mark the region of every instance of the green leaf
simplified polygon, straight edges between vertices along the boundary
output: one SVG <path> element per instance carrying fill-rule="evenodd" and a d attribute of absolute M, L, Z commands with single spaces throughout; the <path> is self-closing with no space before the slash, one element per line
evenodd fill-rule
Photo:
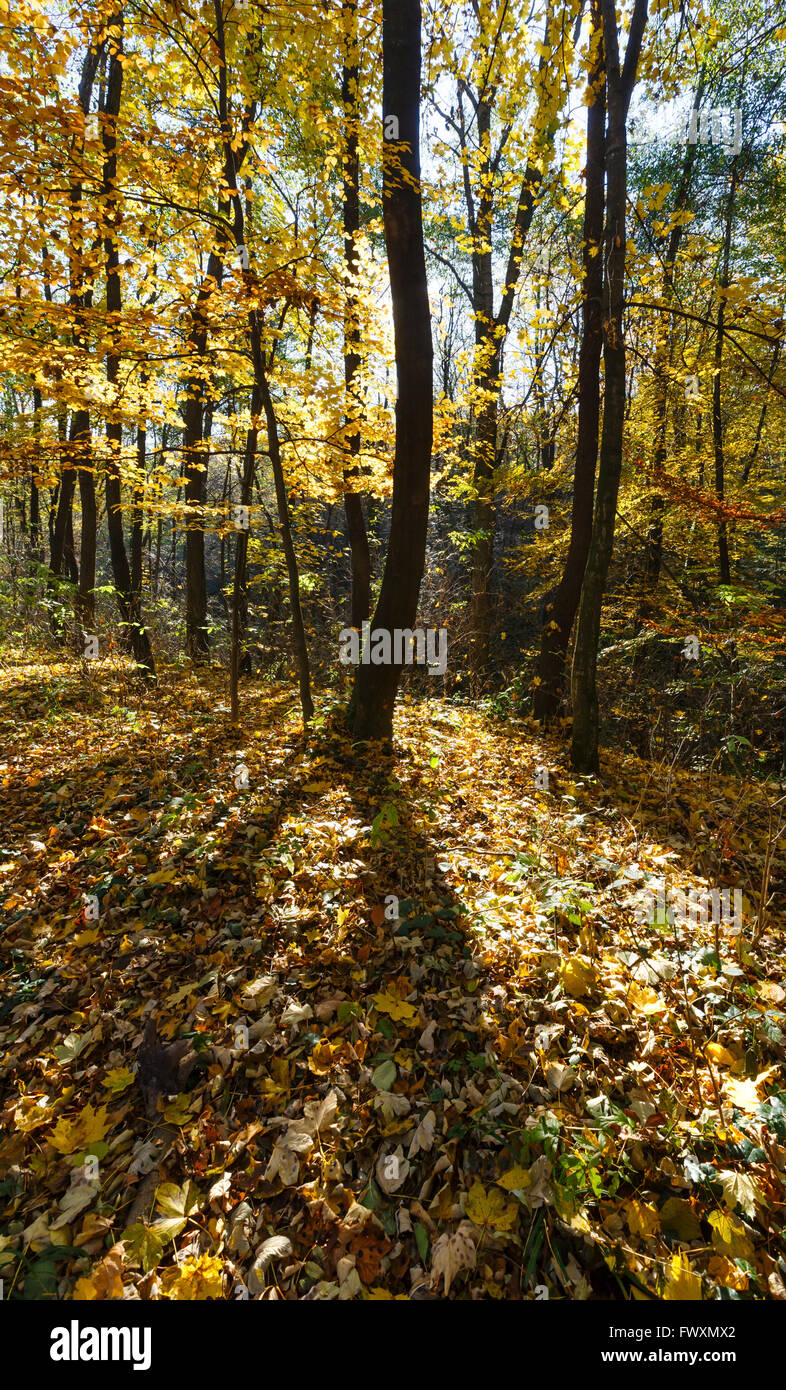
<path fill-rule="evenodd" d="M 397 1069 L 394 1062 L 388 1059 L 375 1069 L 372 1075 L 372 1083 L 377 1090 L 384 1091 L 389 1091 L 396 1080 L 397 1073 Z"/>
<path fill-rule="evenodd" d="M 159 1262 L 170 1237 L 157 1226 L 148 1227 L 141 1223 L 136 1223 L 124 1231 L 122 1238 L 127 1245 L 129 1257 L 140 1262 L 144 1273 L 149 1273 Z"/>

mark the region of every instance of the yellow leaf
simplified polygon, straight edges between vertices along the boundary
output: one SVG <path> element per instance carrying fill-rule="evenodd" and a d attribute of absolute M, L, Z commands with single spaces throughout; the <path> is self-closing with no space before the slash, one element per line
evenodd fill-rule
<path fill-rule="evenodd" d="M 779 1006 L 786 1002 L 786 991 L 780 986 L 771 981 L 766 980 L 759 983 L 757 992 L 762 999 L 771 1004 Z"/>
<path fill-rule="evenodd" d="M 497 1181 L 498 1185 L 509 1191 L 524 1189 L 530 1185 L 531 1180 L 529 1172 L 518 1164 L 504 1173 Z"/>
<path fill-rule="evenodd" d="M 738 1064 L 738 1059 L 726 1048 L 716 1043 L 707 1043 L 705 1050 L 705 1054 L 709 1061 L 720 1067 L 734 1068 Z"/>
<path fill-rule="evenodd" d="M 672 1197 L 668 1199 L 661 1208 L 660 1217 L 664 1230 L 674 1230 L 681 1241 L 688 1241 L 701 1238 L 701 1229 L 699 1221 L 688 1199 Z"/>
<path fill-rule="evenodd" d="M 162 1107 L 159 1101 L 159 1106 L 167 1122 L 180 1126 L 184 1126 L 191 1117 L 190 1108 L 190 1097 L 186 1094 L 179 1094 L 174 1100 Z"/>
<path fill-rule="evenodd" d="M 148 875 L 147 880 L 148 884 L 155 885 L 159 885 L 171 883 L 176 877 L 176 869 L 163 869 Z"/>
<path fill-rule="evenodd" d="M 661 1228 L 660 1218 L 656 1207 L 634 1199 L 624 1204 L 626 1220 L 632 1236 L 636 1236 L 642 1239 L 647 1239 L 659 1233 Z"/>
<path fill-rule="evenodd" d="M 103 1086 L 114 1094 L 121 1092 L 133 1083 L 135 1075 L 130 1069 L 123 1067 L 111 1069 L 107 1074 L 102 1083 Z"/>
<path fill-rule="evenodd" d="M 763 1098 L 761 1091 L 766 1083 L 779 1068 L 774 1065 L 754 1078 L 749 1078 L 742 1080 L 729 1077 L 725 1079 L 725 1090 L 733 1105 L 745 1113 L 754 1115 Z"/>
<path fill-rule="evenodd" d="M 79 932 L 73 939 L 73 945 L 76 947 L 81 947 L 88 944 L 93 944 L 98 939 L 99 933 L 98 927 Z"/>
<path fill-rule="evenodd" d="M 573 956 L 564 961 L 560 969 L 560 981 L 565 992 L 574 998 L 580 998 L 586 995 L 597 981 L 597 973 L 592 965 L 582 960 L 581 956 Z"/>
<path fill-rule="evenodd" d="M 742 1258 L 749 1261 L 754 1258 L 754 1248 L 742 1222 L 731 1213 L 718 1210 L 710 1214 L 708 1218 L 709 1224 L 713 1227 L 712 1242 L 717 1252 L 732 1259 Z"/>
<path fill-rule="evenodd" d="M 105 1106 L 95 1110 L 89 1102 L 75 1120 L 61 1119 L 50 1137 L 50 1142 L 61 1153 L 70 1154 L 86 1148 L 92 1143 L 103 1139 L 108 1127 L 107 1110 Z"/>
<path fill-rule="evenodd" d="M 162 1276 L 162 1291 L 165 1297 L 181 1301 L 198 1301 L 223 1298 L 222 1263 L 219 1258 L 206 1254 L 201 1256 L 188 1258 L 179 1266 L 165 1271 Z"/>
<path fill-rule="evenodd" d="M 480 1181 L 475 1181 L 468 1195 L 465 1208 L 467 1216 L 477 1225 L 483 1227 L 488 1226 L 501 1231 L 512 1229 L 517 1222 L 519 1209 L 515 1200 L 506 1200 L 500 1191 L 493 1189 L 487 1194 Z"/>
<path fill-rule="evenodd" d="M 648 1015 L 652 1015 L 667 1012 L 668 1005 L 660 997 L 654 989 L 649 986 L 634 984 L 630 988 L 627 995 L 628 1003 L 639 1012 Z"/>
<path fill-rule="evenodd" d="M 749 1283 L 748 1275 L 741 1270 L 724 1256 L 715 1255 L 710 1258 L 707 1270 L 709 1277 L 719 1284 L 742 1292 L 747 1290 Z"/>
<path fill-rule="evenodd" d="M 374 996 L 374 1002 L 378 1011 L 387 1014 L 395 1021 L 401 1021 L 410 1022 L 417 1016 L 417 1010 L 413 1005 L 398 999 L 390 993 L 381 993 Z"/>
<path fill-rule="evenodd" d="M 683 1254 L 675 1254 L 672 1258 L 669 1274 L 663 1295 L 664 1301 L 702 1301 L 701 1277 L 691 1269 L 689 1260 Z"/>
<path fill-rule="evenodd" d="M 89 1278 L 82 1277 L 77 1280 L 72 1296 L 74 1301 L 90 1301 L 98 1299 L 99 1295 L 93 1281 Z"/>
<path fill-rule="evenodd" d="M 766 1204 L 766 1199 L 758 1183 L 748 1175 L 727 1170 L 720 1173 L 719 1178 L 722 1187 L 725 1204 L 731 1209 L 738 1205 L 748 1217 L 754 1217 L 756 1213 L 756 1203 Z"/>

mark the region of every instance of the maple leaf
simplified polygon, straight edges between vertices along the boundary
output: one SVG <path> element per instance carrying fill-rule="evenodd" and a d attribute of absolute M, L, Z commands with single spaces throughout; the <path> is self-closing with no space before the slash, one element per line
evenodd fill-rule
<path fill-rule="evenodd" d="M 399 1022 L 409 1023 L 417 1017 L 417 1010 L 415 1006 L 389 992 L 375 994 L 372 999 L 378 1011 L 388 1014 L 394 1021 Z"/>
<path fill-rule="evenodd" d="M 732 1077 L 725 1078 L 724 1083 L 725 1092 L 733 1104 L 746 1115 L 755 1115 L 762 1098 L 760 1093 L 764 1086 L 779 1069 L 777 1066 L 772 1066 L 754 1078 L 748 1078 L 743 1080 Z"/>
<path fill-rule="evenodd" d="M 712 1228 L 712 1243 L 718 1253 L 733 1259 L 752 1260 L 755 1252 L 749 1236 L 743 1223 L 730 1212 L 715 1211 L 710 1213 L 708 1220 Z"/>
<path fill-rule="evenodd" d="M 489 1226 L 496 1230 L 503 1231 L 513 1229 L 517 1222 L 519 1209 L 515 1201 L 506 1201 L 502 1193 L 493 1188 L 487 1193 L 480 1182 L 476 1181 L 472 1186 L 467 1197 L 465 1208 L 467 1215 L 475 1225 L 483 1227 Z"/>
<path fill-rule="evenodd" d="M 109 1126 L 106 1106 L 101 1106 L 96 1110 L 89 1101 L 74 1120 L 61 1119 L 56 1126 L 50 1138 L 50 1142 L 57 1150 L 65 1155 L 88 1149 L 90 1144 L 103 1139 Z"/>
<path fill-rule="evenodd" d="M 756 1216 L 756 1204 L 766 1204 L 766 1199 L 760 1185 L 749 1175 L 735 1172 L 731 1170 L 726 1170 L 719 1173 L 718 1178 L 723 1191 L 724 1200 L 729 1208 L 740 1207 L 747 1216 L 752 1217 Z"/>
<path fill-rule="evenodd" d="M 207 1254 L 188 1257 L 181 1264 L 163 1272 L 161 1279 L 162 1293 L 164 1297 L 179 1301 L 199 1301 L 223 1298 L 223 1268 L 220 1258 Z"/>
<path fill-rule="evenodd" d="M 169 1233 L 158 1225 L 148 1226 L 140 1222 L 132 1225 L 123 1232 L 122 1239 L 126 1247 L 129 1258 L 140 1263 L 144 1272 L 148 1273 L 157 1266 L 170 1239 Z"/>
<path fill-rule="evenodd" d="M 126 1067 L 118 1067 L 108 1071 L 102 1082 L 103 1086 L 114 1094 L 118 1094 L 132 1085 L 135 1079 L 135 1073 Z"/>

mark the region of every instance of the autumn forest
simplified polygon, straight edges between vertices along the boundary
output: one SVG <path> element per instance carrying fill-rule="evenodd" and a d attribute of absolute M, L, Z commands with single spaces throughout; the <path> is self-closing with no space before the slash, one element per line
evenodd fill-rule
<path fill-rule="evenodd" d="M 45 1345 L 46 1362 L 151 1358 L 135 1341 L 101 1341 L 98 1302 L 123 1300 L 130 1329 L 175 1301 L 457 1301 L 618 1306 L 619 1318 L 667 1320 L 670 1303 L 722 1303 L 725 1318 L 786 1299 L 786 486 L 786 2 L 779 0 L 35 0 L 0 0 L 0 1295 L 23 1304 L 81 1303 Z"/>

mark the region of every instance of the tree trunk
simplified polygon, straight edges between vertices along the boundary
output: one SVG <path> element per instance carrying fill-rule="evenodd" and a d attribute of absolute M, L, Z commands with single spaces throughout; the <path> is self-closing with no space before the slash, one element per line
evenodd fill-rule
<path fill-rule="evenodd" d="M 106 358 L 106 372 L 109 394 L 106 434 L 108 450 L 106 477 L 106 498 L 110 553 L 115 588 L 126 641 L 139 666 L 154 674 L 154 664 L 148 635 L 134 593 L 123 531 L 120 462 L 122 447 L 122 415 L 118 396 L 122 300 L 118 246 L 120 211 L 117 190 L 117 127 L 123 82 L 122 47 L 123 12 L 118 12 L 108 22 L 111 46 L 102 135 L 104 155 L 102 186 L 106 280 L 107 336 L 111 345 Z"/>
<path fill-rule="evenodd" d="M 200 371 L 207 347 L 209 302 L 215 289 L 220 287 L 223 276 L 222 257 L 214 250 L 209 255 L 206 276 L 199 289 L 192 319 L 188 343 L 188 354 L 192 361 L 194 369 L 187 383 L 187 395 L 184 407 L 184 432 L 183 437 L 186 517 L 186 626 L 188 655 L 196 662 L 204 662 L 209 654 L 209 639 L 207 629 L 207 596 L 205 566 L 205 541 L 203 509 L 207 492 L 208 451 L 204 437 L 205 387 Z"/>
<path fill-rule="evenodd" d="M 344 467 L 344 504 L 351 563 L 350 621 L 358 629 L 369 616 L 371 571 L 369 544 L 361 496 L 354 485 L 360 470 L 357 462 L 361 446 L 362 401 L 360 391 L 360 370 L 361 366 L 358 285 L 359 262 L 357 241 L 360 227 L 359 199 L 358 100 L 359 69 L 357 27 L 357 0 L 343 0 L 346 51 L 342 75 L 342 102 L 345 124 L 345 149 L 343 175 L 343 219 L 346 296 L 344 320 L 344 367 L 347 408 L 346 427 L 354 426 L 345 443 L 348 458 Z"/>
<path fill-rule="evenodd" d="M 659 326 L 655 357 L 655 377 L 653 473 L 656 490 L 651 500 L 645 572 L 648 586 L 654 590 L 659 580 L 662 557 L 665 498 L 657 486 L 666 461 L 667 406 L 672 354 L 673 326 L 669 310 L 675 294 L 674 277 L 677 257 L 685 228 L 684 223 L 680 221 L 672 228 L 667 245 L 663 270 L 663 296 L 665 303 Z M 698 150 L 698 142 L 687 144 L 680 181 L 675 198 L 675 214 L 682 214 L 688 205 L 693 170 Z M 694 110 L 700 106 L 704 89 L 704 75 L 702 70 L 694 100 Z"/>
<path fill-rule="evenodd" d="M 726 210 L 721 274 L 719 280 L 719 295 L 714 362 L 712 426 L 715 473 L 715 490 L 718 501 L 723 504 L 725 488 L 725 456 L 721 378 L 725 331 L 726 296 L 730 281 L 730 261 L 734 205 L 739 175 L 736 157 L 732 162 L 729 192 Z M 719 520 L 717 533 L 720 583 L 725 584 L 731 583 L 727 519 L 722 515 Z"/>
<path fill-rule="evenodd" d="M 383 123 L 397 137 L 383 141 L 383 219 L 390 277 L 398 387 L 392 506 L 389 542 L 381 588 L 373 622 L 374 628 L 389 631 L 411 628 L 415 621 L 426 550 L 433 420 L 432 381 L 432 345 L 423 235 L 420 176 L 419 124 L 421 52 L 421 0 L 383 0 Z M 388 665 L 359 665 L 348 717 L 358 740 L 391 738 L 394 705 L 402 668 L 392 662 Z M 387 119 L 397 117 L 398 129 Z"/>
<path fill-rule="evenodd" d="M 545 607 L 538 671 L 533 703 L 534 716 L 546 724 L 560 708 L 568 646 L 579 603 L 592 530 L 600 412 L 600 366 L 603 338 L 603 244 L 606 109 L 604 49 L 600 0 L 592 0 L 591 13 L 594 54 L 589 83 L 595 95 L 587 110 L 586 183 L 583 236 L 582 331 L 578 371 L 579 405 L 570 540 L 563 573 L 553 599 Z"/>
<path fill-rule="evenodd" d="M 41 428 L 42 396 L 39 388 L 34 386 L 33 395 L 34 454 L 31 462 L 30 483 L 30 530 L 29 539 L 31 556 L 40 561 L 42 557 L 40 526 L 40 499 L 39 486 L 41 467 Z"/>
<path fill-rule="evenodd" d="M 244 648 L 247 626 L 247 554 L 249 530 L 245 528 L 238 532 L 236 541 L 231 636 L 231 719 L 237 723 L 239 716 L 238 686 L 240 673 L 248 674 L 248 653 Z M 251 507 L 258 436 L 257 420 L 261 406 L 261 392 L 255 383 L 251 404 L 251 425 L 246 438 L 243 474 L 240 501 L 242 507 Z"/>
<path fill-rule="evenodd" d="M 474 439 L 473 487 L 475 491 L 471 615 L 471 667 L 476 689 L 481 689 L 489 666 L 491 621 L 491 586 L 493 563 L 495 518 L 494 494 L 499 392 L 502 362 L 502 343 L 495 330 L 493 295 L 492 240 L 493 202 L 491 188 L 491 103 L 480 97 L 476 107 L 479 146 L 484 150 L 481 172 L 481 195 L 478 203 L 473 240 L 473 303 L 475 322 L 474 386 L 478 403 Z"/>
<path fill-rule="evenodd" d="M 597 492 L 592 534 L 582 588 L 572 672 L 573 724 L 570 762 L 577 771 L 594 772 L 598 771 L 598 708 L 596 674 L 602 603 L 613 548 L 618 491 L 621 472 L 626 383 L 623 320 L 625 282 L 627 170 L 626 117 L 637 68 L 649 0 L 635 0 L 624 66 L 620 71 L 617 31 L 616 0 L 601 0 L 607 73 L 608 111 L 606 146 L 607 167 L 606 274 L 604 344 L 605 390 Z"/>
<path fill-rule="evenodd" d="M 298 673 L 300 699 L 304 723 L 308 725 L 314 710 L 310 686 L 310 668 L 300 596 L 298 564 L 291 527 L 288 498 L 276 415 L 268 380 L 268 369 L 262 344 L 262 327 L 259 310 L 255 306 L 248 311 L 249 336 L 255 384 L 265 413 L 268 438 L 268 448 L 274 480 L 282 542 L 287 569 L 293 634 L 293 645 Z M 238 170 L 248 146 L 238 153 L 233 142 L 228 110 L 224 22 L 221 0 L 214 0 L 217 44 L 219 55 L 219 77 L 218 102 L 224 153 L 224 175 L 229 193 L 236 246 L 245 245 L 244 217 L 242 201 L 237 190 Z M 247 287 L 259 288 L 256 275 L 246 260 L 242 271 L 244 283 Z M 248 113 L 248 125 L 253 124 L 253 107 Z M 253 463 L 252 459 L 249 497 L 253 480 Z"/>
<path fill-rule="evenodd" d="M 132 517 L 131 544 L 131 586 L 137 608 L 141 610 L 143 579 L 142 571 L 143 567 L 144 499 L 144 482 L 146 474 L 146 456 L 147 432 L 144 425 L 137 425 L 137 465 L 139 481 L 135 484 Z"/>

